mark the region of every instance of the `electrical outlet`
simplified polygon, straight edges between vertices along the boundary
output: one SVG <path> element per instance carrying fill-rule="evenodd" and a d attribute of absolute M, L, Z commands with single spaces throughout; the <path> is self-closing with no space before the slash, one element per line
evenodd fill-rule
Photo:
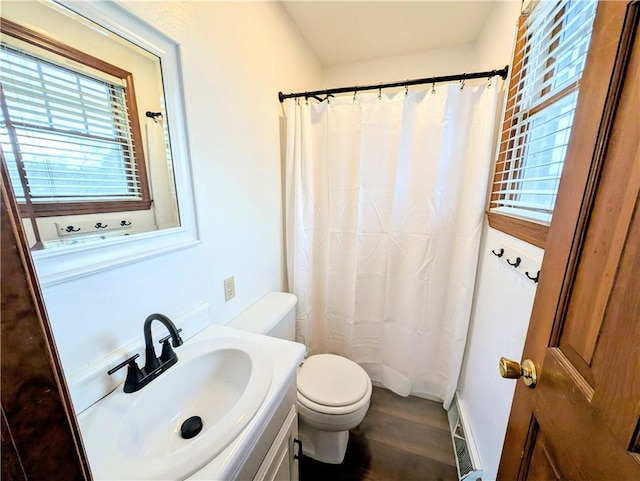
<path fill-rule="evenodd" d="M 225 279 L 224 282 L 224 288 L 225 302 L 229 301 L 230 300 L 235 297 L 235 285 L 234 276 Z"/>

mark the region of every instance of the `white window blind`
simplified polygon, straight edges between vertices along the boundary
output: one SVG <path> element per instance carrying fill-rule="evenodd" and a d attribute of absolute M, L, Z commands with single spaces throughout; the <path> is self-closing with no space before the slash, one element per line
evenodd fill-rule
<path fill-rule="evenodd" d="M 96 78 L 2 44 L 0 51 L 0 76 L 2 108 L 0 123 L 0 143 L 18 201 L 31 203 L 100 202 L 115 200 L 138 200 L 142 198 L 140 182 L 136 167 L 125 89 L 120 85 Z"/>
<path fill-rule="evenodd" d="M 577 101 L 580 81 L 585 64 L 597 2 L 593 0 L 548 0 L 530 3 L 519 30 L 499 152 L 489 211 L 505 214 L 548 225 L 551 221 Z"/>

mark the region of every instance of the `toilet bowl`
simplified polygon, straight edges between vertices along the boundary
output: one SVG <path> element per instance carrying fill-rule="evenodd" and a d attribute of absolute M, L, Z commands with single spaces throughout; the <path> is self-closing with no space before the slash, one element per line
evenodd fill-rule
<path fill-rule="evenodd" d="M 358 364 L 345 358 L 331 354 L 319 354 L 308 357 L 298 371 L 297 382 L 298 386 L 297 403 L 299 418 L 299 433 L 305 455 L 325 463 L 338 464 L 342 462 L 346 452 L 349 431 L 361 423 L 369 407 L 372 388 L 369 376 Z"/>
<path fill-rule="evenodd" d="M 350 430 L 356 427 L 363 419 L 369 407 L 372 388 L 371 381 L 365 370 L 351 360 L 332 354 L 318 354 L 307 357 L 297 372 L 297 407 L 299 419 L 299 437 L 302 442 L 303 454 L 321 462 L 336 464 L 342 463 L 346 452 Z M 295 337 L 295 306 L 298 298 L 292 294 L 273 292 L 265 296 L 227 324 L 234 328 L 294 341 Z"/>

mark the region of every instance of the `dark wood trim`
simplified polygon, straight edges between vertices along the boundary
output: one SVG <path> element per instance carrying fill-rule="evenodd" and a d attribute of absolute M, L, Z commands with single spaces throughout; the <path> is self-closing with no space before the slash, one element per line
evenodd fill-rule
<path fill-rule="evenodd" d="M 571 154 L 583 156 L 589 159 L 588 170 L 584 173 L 587 177 L 579 184 L 572 178 L 560 182 L 560 187 L 575 193 L 579 186 L 581 196 L 579 208 L 574 207 L 571 212 L 575 219 L 574 230 L 571 239 L 571 248 L 567 257 L 565 280 L 559 297 L 554 319 L 554 330 L 548 345 L 556 345 L 562 326 L 558 320 L 564 318 L 573 284 L 572 285 L 585 237 L 603 168 L 603 164 L 612 129 L 620 95 L 625 78 L 626 69 L 640 13 L 640 2 L 630 2 L 628 9 L 626 4 L 621 2 L 625 9 L 619 20 L 621 24 L 615 32 L 618 36 L 614 38 L 617 49 L 611 56 L 612 64 L 608 72 L 611 72 L 602 107 L 599 111 L 597 132 L 588 145 L 573 143 Z M 569 210 L 566 202 L 560 206 L 564 212 Z M 568 237 L 570 232 L 562 231 Z"/>
<path fill-rule="evenodd" d="M 129 72 L 123 79 L 125 80 L 128 99 L 127 101 L 131 128 L 132 141 L 135 151 L 136 166 L 138 170 L 138 174 L 140 181 L 141 194 L 143 200 L 150 200 L 150 194 L 144 150 L 144 145 L 140 128 L 137 101 L 134 85 L 133 75 Z"/>
<path fill-rule="evenodd" d="M 591 208 L 590 192 L 594 191 L 599 179 L 602 158 L 611 126 L 620 86 L 624 79 L 624 51 L 630 49 L 630 40 L 628 32 L 627 12 L 630 2 L 599 2 L 585 70 L 581 82 L 581 90 L 552 222 L 549 230 L 542 268 L 544 274 L 538 286 L 522 358 L 532 358 L 540 370 L 548 347 L 559 329 L 556 320 L 562 316 L 571 287 L 585 230 Z M 516 389 L 503 449 L 498 475 L 499 480 L 511 481 L 522 479 L 519 473 L 525 452 L 526 440 L 533 408 L 533 393 L 524 384 L 518 383 Z M 638 10 L 637 4 L 629 9 Z"/>
<path fill-rule="evenodd" d="M 3 409 L 1 409 L 1 450 L 2 462 L 1 466 L 2 475 L 6 480 L 13 481 L 28 481 L 18 452 L 14 442 L 12 434 Z"/>
<path fill-rule="evenodd" d="M 143 139 L 140 126 L 138 109 L 133 74 L 123 69 L 58 41 L 45 35 L 6 19 L 0 17 L 0 27 L 3 33 L 63 57 L 101 71 L 123 80 L 126 86 L 127 104 L 131 129 L 131 137 L 135 152 L 135 162 L 140 182 L 141 201 L 111 201 L 32 204 L 32 209 L 20 205 L 20 211 L 24 217 L 46 217 L 62 215 L 74 215 L 142 210 L 148 210 L 151 205 L 150 189 L 145 157 Z"/>
<path fill-rule="evenodd" d="M 513 111 L 516 107 L 515 100 L 520 90 L 520 81 L 525 69 L 523 64 L 524 58 L 524 48 L 526 41 L 523 34 L 526 30 L 524 27 L 527 17 L 526 15 L 521 15 L 518 22 L 517 36 L 515 45 L 514 56 L 510 73 L 509 85 L 503 122 L 500 135 L 499 153 L 495 168 L 494 177 L 490 202 L 490 207 L 500 197 L 494 193 L 498 182 L 505 180 L 505 171 L 509 170 L 508 166 L 512 160 L 513 153 L 509 146 L 513 141 L 512 131 L 517 128 L 513 121 L 514 116 Z"/>
<path fill-rule="evenodd" d="M 529 470 L 534 447 L 539 433 L 539 426 L 534 416 L 531 416 L 528 426 L 524 449 L 523 448 L 524 458 L 519 468 L 517 480 L 526 480 L 528 475 Z"/>
<path fill-rule="evenodd" d="M 520 163 L 523 146 L 526 142 L 526 132 L 522 131 L 523 127 L 516 122 L 515 114 L 521 114 L 525 119 L 532 116 L 575 91 L 579 86 L 579 81 L 573 83 L 540 104 L 534 105 L 527 111 L 521 113 L 515 111 L 517 106 L 516 102 L 522 91 L 522 76 L 526 75 L 528 65 L 524 64 L 525 54 L 528 50 L 527 44 L 530 40 L 530 36 L 525 24 L 529 15 L 524 13 L 519 19 L 517 36 L 508 94 L 500 140 L 499 153 L 496 163 L 491 195 L 490 200 L 490 208 L 495 207 L 500 195 L 494 193 L 502 188 L 501 181 L 510 180 L 515 184 L 519 180 L 516 178 L 510 179 L 507 173 L 514 162 L 517 169 Z M 549 227 L 530 220 L 515 218 L 499 212 L 491 211 L 488 215 L 489 225 L 493 228 L 544 249 Z"/>
<path fill-rule="evenodd" d="M 22 159 L 22 155 L 19 149 L 12 120 L 9 114 L 4 93 L 3 87 L 0 83 L 0 106 L 9 138 L 13 151 L 17 166 L 23 192 L 27 192 L 28 188 L 28 184 L 27 177 Z M 24 217 L 29 219 L 31 224 L 36 243 L 41 243 L 41 238 L 38 226 L 34 216 L 31 200 L 29 196 L 25 196 L 25 202 L 22 206 L 21 210 Z M 0 146 L 0 160 L 6 168 L 6 160 L 1 144 Z"/>
<path fill-rule="evenodd" d="M 25 204 L 19 204 L 20 213 L 24 217 L 32 216 L 37 218 L 42 217 L 48 217 L 68 215 L 75 215 L 105 213 L 112 213 L 145 210 L 149 210 L 153 200 L 142 200 L 140 201 L 113 201 L 91 202 L 58 203 L 36 204 L 30 204 L 30 211 Z"/>
<path fill-rule="evenodd" d="M 635 455 L 640 455 L 640 417 L 630 441 L 628 449 L 629 452 Z M 640 459 L 636 458 L 639 462 Z"/>
<path fill-rule="evenodd" d="M 2 472 L 20 466 L 26 479 L 35 481 L 49 479 L 92 480 L 89 464 L 82 442 L 80 432 L 45 308 L 42 296 L 5 165 L 2 162 L 1 201 L 0 211 L 2 300 L 0 324 L 1 394 L 2 411 L 6 419 L 6 426 L 3 430 L 3 454 L 6 449 L 15 454 L 7 462 L 3 459 Z M 9 433 L 12 442 L 7 444 Z"/>
<path fill-rule="evenodd" d="M 527 111 L 527 116 L 530 117 L 538 113 L 543 110 L 579 89 L 580 82 L 576 81 L 555 94 L 551 97 L 545 100 L 541 103 L 533 106 Z"/>
<path fill-rule="evenodd" d="M 489 226 L 531 244 L 544 249 L 546 244 L 549 228 L 548 226 L 490 211 L 487 214 Z"/>
<path fill-rule="evenodd" d="M 118 78 L 125 79 L 130 73 L 123 69 L 61 42 L 52 38 L 23 26 L 5 18 L 0 18 L 0 24 L 2 33 L 13 37 L 76 62 L 83 64 L 109 74 Z"/>
<path fill-rule="evenodd" d="M 549 346 L 557 346 L 564 327 L 564 320 L 568 311 L 571 294 L 574 288 L 579 262 L 585 245 L 587 228 L 591 223 L 591 213 L 595 204 L 597 191 L 600 186 L 604 165 L 621 94 L 632 49 L 634 36 L 637 32 L 640 21 L 640 3 L 628 9 L 620 37 L 616 60 L 606 101 L 601 117 L 600 126 L 592 155 L 591 166 L 585 187 L 576 226 L 576 233 L 570 254 L 566 277 L 558 303 L 554 320 L 554 325 Z M 588 359 L 576 351 L 571 345 L 560 343 L 562 353 L 571 363 L 591 386 L 595 386 L 595 382 Z M 600 279 L 600 288 L 612 282 L 613 278 Z M 629 162 L 628 169 L 620 169 L 619 172 L 629 173 L 634 161 L 628 157 Z M 605 229 L 605 224 L 598 224 L 597 229 Z M 620 197 L 620 191 L 616 190 L 614 197 Z M 624 160 L 621 159 L 618 165 L 623 165 Z M 618 204 L 616 212 L 622 207 Z M 614 167 L 609 167 L 609 173 Z M 622 173 L 618 178 L 624 178 Z"/>

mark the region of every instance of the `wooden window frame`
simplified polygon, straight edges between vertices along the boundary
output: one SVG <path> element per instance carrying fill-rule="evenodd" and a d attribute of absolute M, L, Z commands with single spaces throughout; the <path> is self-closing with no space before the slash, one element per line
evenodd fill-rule
<path fill-rule="evenodd" d="M 139 176 L 141 200 L 131 200 L 34 203 L 29 201 L 19 204 L 21 216 L 29 218 L 48 217 L 64 215 L 74 215 L 149 210 L 152 202 L 148 179 L 133 78 L 133 74 L 121 68 L 72 47 L 52 38 L 6 19 L 0 18 L 2 33 L 60 56 L 95 69 L 122 80 L 127 93 L 126 101 L 130 119 L 131 141 L 136 152 L 135 161 L 136 168 Z"/>
<path fill-rule="evenodd" d="M 576 81 L 540 104 L 534 104 L 525 112 L 514 112 L 510 115 L 506 115 L 502 125 L 498 156 L 493 181 L 489 205 L 493 205 L 500 198 L 495 192 L 497 183 L 501 181 L 510 180 L 517 184 L 517 178 L 509 177 L 508 173 L 513 162 L 520 164 L 522 159 L 520 150 L 520 146 L 526 144 L 526 132 L 519 132 L 522 128 L 522 122 L 518 122 L 519 118 L 525 119 L 557 103 L 567 96 L 578 90 L 580 81 Z M 545 248 L 549 226 L 532 220 L 512 216 L 503 213 L 487 210 L 487 214 L 489 226 L 541 248 Z M 506 104 L 505 113 L 517 109 L 516 102 L 523 93 L 524 82 L 522 82 L 523 77 L 527 75 L 528 64 L 524 61 L 532 35 L 524 25 L 529 15 L 521 15 L 518 22 L 518 30 Z M 545 74 L 544 81 L 556 74 L 554 70 Z M 512 145 L 515 138 L 518 138 L 518 146 Z M 558 45 L 552 44 L 550 54 Z M 557 15 L 564 11 L 564 6 Z M 555 30 L 550 35 L 557 34 Z M 506 144 L 508 148 L 503 149 Z"/>

